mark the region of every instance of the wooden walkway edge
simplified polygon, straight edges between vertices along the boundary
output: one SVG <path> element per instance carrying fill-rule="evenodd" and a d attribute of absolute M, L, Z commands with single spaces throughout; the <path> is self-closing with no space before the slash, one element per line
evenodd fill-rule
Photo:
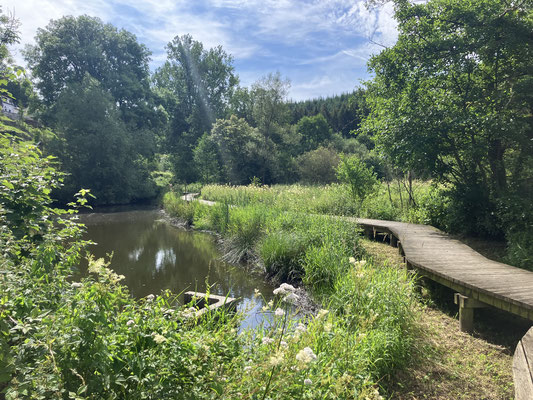
<path fill-rule="evenodd" d="M 473 329 L 474 309 L 489 305 L 512 313 L 533 321 L 533 272 L 514 267 L 488 259 L 461 242 L 451 238 L 446 234 L 431 226 L 359 218 L 355 220 L 363 229 L 367 236 L 374 239 L 381 237 L 388 240 L 391 245 L 399 247 L 399 251 L 403 255 L 408 268 L 415 269 L 421 275 L 455 290 L 455 302 L 459 307 L 459 320 L 461 330 L 469 332 Z M 533 328 L 531 328 L 518 344 L 513 359 L 513 376 L 516 400 L 533 400 Z"/>

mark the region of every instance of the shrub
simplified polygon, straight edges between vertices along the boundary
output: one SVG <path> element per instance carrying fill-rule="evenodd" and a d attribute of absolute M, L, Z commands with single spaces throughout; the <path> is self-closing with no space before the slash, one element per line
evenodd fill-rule
<path fill-rule="evenodd" d="M 340 163 L 337 169 L 337 176 L 340 181 L 349 185 L 351 191 L 353 196 L 361 200 L 363 200 L 366 196 L 372 192 L 378 181 L 375 174 L 356 156 L 347 156 L 341 155 L 340 159 Z"/>
<path fill-rule="evenodd" d="M 321 147 L 303 154 L 297 158 L 298 169 L 301 180 L 306 183 L 311 183 L 326 184 L 336 181 L 336 169 L 339 164 L 340 159 L 336 151 L 332 148 Z"/>

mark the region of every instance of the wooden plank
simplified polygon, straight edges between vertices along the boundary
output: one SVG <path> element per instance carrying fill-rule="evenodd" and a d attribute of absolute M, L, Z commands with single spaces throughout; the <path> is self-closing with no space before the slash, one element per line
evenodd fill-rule
<path fill-rule="evenodd" d="M 522 341 L 520 341 L 517 346 L 513 359 L 513 363 L 512 367 L 513 371 L 513 376 L 515 391 L 515 400 L 529 400 L 533 399 L 533 382 L 529 373 L 528 363 L 522 345 Z"/>
<path fill-rule="evenodd" d="M 521 340 L 523 349 L 527 363 L 530 379 L 533 383 L 533 328 L 530 328 L 526 334 Z"/>

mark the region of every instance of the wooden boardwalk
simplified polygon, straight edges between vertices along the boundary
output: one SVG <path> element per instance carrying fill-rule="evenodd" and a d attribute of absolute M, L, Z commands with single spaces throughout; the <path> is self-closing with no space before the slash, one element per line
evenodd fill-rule
<path fill-rule="evenodd" d="M 455 300 L 460 307 L 460 318 L 463 330 L 471 330 L 472 309 L 489 305 L 512 313 L 533 321 L 533 272 L 527 271 L 488 259 L 461 242 L 453 239 L 441 231 L 430 226 L 389 221 L 366 219 L 355 219 L 370 237 L 382 234 L 389 235 L 392 245 L 397 242 L 409 268 L 416 269 L 419 274 L 453 289 L 458 293 Z"/>
<path fill-rule="evenodd" d="M 495 307 L 533 321 L 533 272 L 514 267 L 488 259 L 460 241 L 451 238 L 445 233 L 431 226 L 390 221 L 356 218 L 349 218 L 362 226 L 366 235 L 375 239 L 379 237 L 388 240 L 391 245 L 399 247 L 408 268 L 417 270 L 418 274 L 455 290 L 455 302 L 459 307 L 459 319 L 461 331 L 472 331 L 474 309 L 489 306 Z M 518 344 L 513 359 L 513 372 L 516 400 L 533 400 L 533 328 L 531 328 Z M 186 201 L 192 201 L 197 194 L 183 196 Z M 213 202 L 199 200 L 209 205 L 216 204 Z"/>
<path fill-rule="evenodd" d="M 372 238 L 382 237 L 388 239 L 392 245 L 397 245 L 405 259 L 408 268 L 416 269 L 419 274 L 455 290 L 455 301 L 459 306 L 459 318 L 461 330 L 472 331 L 474 309 L 489 305 L 512 313 L 533 321 L 533 273 L 488 259 L 459 241 L 451 238 L 446 234 L 431 226 L 367 219 L 355 219 L 362 226 L 366 235 Z M 533 400 L 533 328 L 531 328 L 518 344 L 513 359 L 513 377 L 515 389 L 515 400 Z"/>

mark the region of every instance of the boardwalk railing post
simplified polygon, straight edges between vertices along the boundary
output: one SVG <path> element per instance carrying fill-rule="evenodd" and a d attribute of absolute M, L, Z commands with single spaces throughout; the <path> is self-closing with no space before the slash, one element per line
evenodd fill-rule
<path fill-rule="evenodd" d="M 473 331 L 473 325 L 474 309 L 486 307 L 486 304 L 470 298 L 459 293 L 454 293 L 454 303 L 459 306 L 459 317 L 460 331 L 470 333 Z"/>

